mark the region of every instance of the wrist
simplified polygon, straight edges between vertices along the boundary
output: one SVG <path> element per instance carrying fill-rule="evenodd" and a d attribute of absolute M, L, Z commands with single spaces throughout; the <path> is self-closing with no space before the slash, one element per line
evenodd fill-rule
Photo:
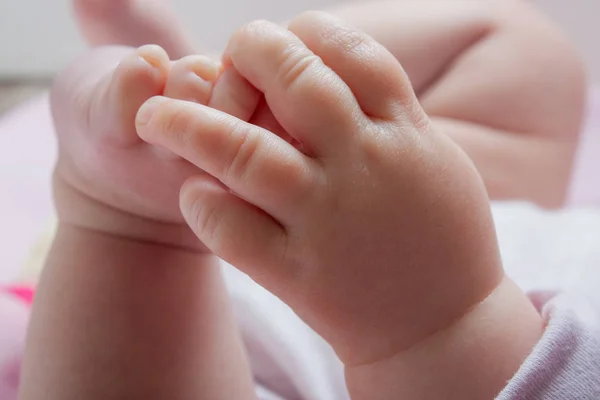
<path fill-rule="evenodd" d="M 486 299 L 448 327 L 425 338 L 410 348 L 383 360 L 368 364 L 345 368 L 348 386 L 353 399 L 404 398 L 408 399 L 435 398 L 462 399 L 490 399 L 497 395 L 518 369 L 540 338 L 543 330 L 542 319 L 524 293 L 506 276 L 498 286 Z M 377 390 L 374 396 L 373 387 Z"/>
<path fill-rule="evenodd" d="M 67 225 L 125 239 L 174 247 L 201 253 L 208 253 L 207 249 L 197 238 L 186 224 L 164 222 L 133 214 L 110 206 L 87 195 L 54 173 L 53 180 L 54 199 L 60 224 Z"/>

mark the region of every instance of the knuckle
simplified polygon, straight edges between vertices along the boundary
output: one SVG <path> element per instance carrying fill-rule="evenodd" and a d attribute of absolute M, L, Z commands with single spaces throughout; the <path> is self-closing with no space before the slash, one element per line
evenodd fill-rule
<path fill-rule="evenodd" d="M 324 42 L 330 42 L 334 46 L 346 52 L 353 54 L 361 52 L 369 42 L 369 38 L 364 34 L 350 27 L 336 24 L 337 25 L 324 26 L 320 36 Z"/>
<path fill-rule="evenodd" d="M 292 89 L 296 86 L 304 84 L 308 81 L 308 79 L 322 63 L 320 57 L 297 46 L 289 46 L 283 50 L 280 58 L 278 74 L 278 80 L 285 89 Z"/>
<path fill-rule="evenodd" d="M 193 123 L 191 115 L 182 107 L 176 107 L 170 102 L 164 104 L 164 106 L 158 114 L 157 117 L 157 129 L 170 137 L 171 140 L 180 141 L 184 141 L 186 132 L 193 128 Z"/>
<path fill-rule="evenodd" d="M 314 187 L 315 181 L 315 174 L 312 170 L 306 163 L 296 162 L 289 162 L 284 170 L 284 179 L 288 180 L 294 184 L 298 189 L 302 193 L 311 191 L 306 189 Z"/>
<path fill-rule="evenodd" d="M 322 176 L 320 168 L 313 168 L 310 162 L 300 162 L 297 160 L 290 160 L 276 169 L 278 174 L 274 181 L 276 187 L 285 188 L 287 190 L 279 190 L 272 195 L 282 206 L 295 209 L 299 215 L 304 212 L 300 210 L 308 210 L 313 202 L 316 193 L 320 191 L 322 185 L 320 181 Z"/>
<path fill-rule="evenodd" d="M 211 246 L 217 241 L 220 223 L 220 218 L 217 206 L 209 204 L 203 196 L 196 196 L 189 204 L 188 209 L 189 221 L 193 226 L 197 236 L 201 240 L 206 244 Z"/>
<path fill-rule="evenodd" d="M 224 176 L 231 180 L 239 180 L 245 176 L 248 170 L 252 168 L 253 165 L 260 146 L 260 139 L 257 135 L 253 134 L 239 124 L 237 124 L 232 127 L 231 137 L 235 137 L 237 139 L 231 154 L 229 162 L 225 164 Z"/>
<path fill-rule="evenodd" d="M 202 213 L 202 219 L 199 221 L 203 224 L 198 227 L 200 234 L 200 236 L 204 242 L 211 245 L 211 248 L 218 244 L 219 240 L 220 222 L 221 222 L 220 213 L 218 212 L 217 207 L 204 207 L 204 211 Z"/>

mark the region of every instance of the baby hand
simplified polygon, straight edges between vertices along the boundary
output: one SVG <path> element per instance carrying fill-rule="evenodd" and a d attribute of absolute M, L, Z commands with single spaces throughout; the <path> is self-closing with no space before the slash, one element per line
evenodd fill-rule
<path fill-rule="evenodd" d="M 137 131 L 146 142 L 165 147 L 212 175 L 189 178 L 182 188 L 180 202 L 185 219 L 203 243 L 217 255 L 235 265 L 288 304 L 333 346 L 347 366 L 380 360 L 412 346 L 455 321 L 492 292 L 503 277 L 486 192 L 471 162 L 449 139 L 435 131 L 417 101 L 407 77 L 395 58 L 371 38 L 323 14 L 306 14 L 292 21 L 288 30 L 266 22 L 253 22 L 235 33 L 228 46 L 224 62 L 263 94 L 279 128 L 301 145 L 295 147 L 280 134 L 206 106 L 159 97 L 148 100 L 137 115 Z"/>

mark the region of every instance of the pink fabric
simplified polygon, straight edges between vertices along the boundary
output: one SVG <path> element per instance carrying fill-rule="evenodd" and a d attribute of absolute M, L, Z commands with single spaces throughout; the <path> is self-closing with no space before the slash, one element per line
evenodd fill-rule
<path fill-rule="evenodd" d="M 53 214 L 50 177 L 57 151 L 54 136 L 53 125 L 50 114 L 47 95 L 43 95 L 26 102 L 1 117 L 0 118 L 0 244 L 0 284 L 13 282 L 18 276 L 18 272 L 35 242 Z"/>
<path fill-rule="evenodd" d="M 0 290 L 0 400 L 16 400 L 19 381 L 20 369 L 22 356 L 25 344 L 26 331 L 29 317 L 30 307 L 13 295 Z"/>
<path fill-rule="evenodd" d="M 5 288 L 0 287 L 0 292 L 3 291 L 14 296 L 28 305 L 32 304 L 35 292 L 33 288 L 28 286 L 9 286 Z"/>

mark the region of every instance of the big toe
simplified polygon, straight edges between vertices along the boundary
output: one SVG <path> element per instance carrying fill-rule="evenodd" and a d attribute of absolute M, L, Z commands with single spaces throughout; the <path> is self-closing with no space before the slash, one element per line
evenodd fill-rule
<path fill-rule="evenodd" d="M 110 138 L 119 142 L 128 143 L 139 141 L 135 128 L 135 117 L 138 110 L 143 103 L 151 97 L 162 94 L 164 88 L 169 67 L 169 58 L 163 49 L 154 45 L 140 47 L 126 55 L 113 71 L 107 74 L 97 83 L 93 89 L 88 107 L 87 118 L 88 127 L 91 133 Z"/>
<path fill-rule="evenodd" d="M 218 78 L 220 71 L 220 67 L 218 63 L 206 56 L 200 55 L 192 55 L 183 58 L 172 63 L 168 76 L 166 85 L 164 91 L 164 96 L 175 99 L 195 102 L 200 104 L 207 105 L 213 90 L 214 83 Z"/>

